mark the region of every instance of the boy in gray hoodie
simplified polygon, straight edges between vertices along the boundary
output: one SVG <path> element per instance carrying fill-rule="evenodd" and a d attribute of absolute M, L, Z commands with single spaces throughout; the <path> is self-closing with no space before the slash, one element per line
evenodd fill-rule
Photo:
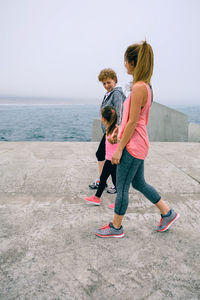
<path fill-rule="evenodd" d="M 109 68 L 107 69 L 103 69 L 100 73 L 98 77 L 99 81 L 102 82 L 103 85 L 107 92 L 106 93 L 104 97 L 101 105 L 101 109 L 106 106 L 112 106 L 116 109 L 118 117 L 118 126 L 121 121 L 123 109 L 123 103 L 126 97 L 121 87 L 117 86 L 117 76 L 114 70 L 113 70 Z M 92 189 L 97 189 L 99 184 L 99 179 L 104 165 L 105 159 L 105 137 L 106 129 L 102 122 L 101 121 L 101 126 L 103 134 L 103 136 L 101 140 L 98 148 L 96 154 L 99 170 L 99 178 L 98 178 L 91 184 L 88 186 Z M 114 185 L 112 188 L 107 190 L 108 193 L 116 193 L 116 189 Z"/>

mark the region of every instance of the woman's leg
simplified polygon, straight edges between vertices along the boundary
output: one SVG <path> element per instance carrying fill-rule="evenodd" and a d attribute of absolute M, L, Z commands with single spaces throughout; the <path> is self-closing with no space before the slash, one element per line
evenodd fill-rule
<path fill-rule="evenodd" d="M 123 217 L 127 209 L 128 205 L 128 194 L 130 186 L 131 183 L 138 169 L 143 161 L 139 159 L 137 159 L 130 155 L 126 149 L 126 147 L 123 152 L 122 157 L 120 163 L 117 167 L 117 174 L 116 183 L 117 191 L 117 195 L 115 203 L 115 212 L 113 222 L 112 222 L 114 227 L 119 228 L 121 225 Z"/>
<path fill-rule="evenodd" d="M 124 215 L 119 215 L 115 213 L 114 212 L 114 217 L 112 223 L 115 228 L 120 228 L 122 224 L 122 222 Z"/>
<path fill-rule="evenodd" d="M 166 215 L 169 211 L 170 210 L 166 203 L 165 204 L 164 200 L 160 199 L 159 202 L 155 203 L 156 206 L 160 211 L 162 215 Z"/>
<path fill-rule="evenodd" d="M 160 223 L 157 229 L 157 231 L 161 232 L 165 231 L 178 219 L 180 215 L 174 211 L 175 210 L 169 208 L 167 205 L 161 198 L 157 191 L 150 185 L 145 182 L 144 175 L 144 162 L 143 162 L 136 173 L 132 183 L 133 187 L 138 190 L 143 194 L 159 209 L 161 214 L 161 218 Z"/>
<path fill-rule="evenodd" d="M 144 178 L 144 161 L 143 161 L 138 169 L 132 182 L 132 187 L 139 191 L 154 204 L 158 207 L 162 215 L 163 214 L 164 215 L 168 213 L 170 209 L 169 208 L 166 204 L 161 198 L 161 197 L 157 191 L 156 192 L 155 188 L 148 184 L 146 182 Z"/>

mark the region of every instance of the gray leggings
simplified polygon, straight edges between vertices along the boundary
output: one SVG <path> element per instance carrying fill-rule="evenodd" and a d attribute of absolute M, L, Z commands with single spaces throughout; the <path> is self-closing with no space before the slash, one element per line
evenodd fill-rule
<path fill-rule="evenodd" d="M 127 209 L 128 205 L 128 194 L 131 182 L 133 187 L 133 188 L 139 191 L 155 205 L 161 198 L 157 191 L 151 186 L 145 182 L 144 175 L 144 160 L 138 159 L 129 154 L 125 147 L 121 158 L 120 163 L 117 167 L 117 177 L 116 179 L 117 195 L 115 203 L 115 213 L 119 215 L 124 215 Z"/>

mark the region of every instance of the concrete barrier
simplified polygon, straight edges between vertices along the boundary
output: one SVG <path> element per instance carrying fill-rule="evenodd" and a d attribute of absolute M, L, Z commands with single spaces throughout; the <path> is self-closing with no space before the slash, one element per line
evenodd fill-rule
<path fill-rule="evenodd" d="M 184 142 L 188 141 L 188 119 L 187 115 L 184 114 L 168 107 L 158 103 L 154 102 L 152 105 L 150 113 L 150 117 L 149 122 L 147 127 L 150 141 L 171 142 Z"/>
<path fill-rule="evenodd" d="M 153 102 L 150 113 L 150 117 L 149 122 L 147 127 L 150 141 L 169 142 L 188 142 L 188 117 L 184 114 L 168 107 L 163 105 L 156 102 Z M 102 135 L 102 132 L 100 126 L 100 120 L 95 119 L 93 123 L 92 136 L 92 141 L 99 141 Z"/>
<path fill-rule="evenodd" d="M 200 142 L 200 125 L 198 124 L 193 123 L 189 123 L 188 130 L 188 142 Z"/>
<path fill-rule="evenodd" d="M 95 119 L 93 120 L 92 135 L 92 142 L 97 142 L 101 140 L 102 134 L 101 123 L 99 119 Z"/>

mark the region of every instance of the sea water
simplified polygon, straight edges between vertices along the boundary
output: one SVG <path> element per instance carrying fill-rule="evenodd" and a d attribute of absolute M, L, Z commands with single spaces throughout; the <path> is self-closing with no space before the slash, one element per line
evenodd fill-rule
<path fill-rule="evenodd" d="M 91 139 L 93 120 L 100 117 L 100 105 L 92 105 L 86 104 L 88 105 L 0 105 L 0 141 L 90 141 Z M 182 107 L 172 107 L 175 109 L 188 115 L 188 121 L 200 124 L 200 106 L 192 107 L 180 106 Z"/>
<path fill-rule="evenodd" d="M 90 141 L 91 137 L 93 120 L 96 118 L 100 118 L 100 107 L 97 105 L 91 105 L 86 105 L 0 105 L 0 141 Z"/>

